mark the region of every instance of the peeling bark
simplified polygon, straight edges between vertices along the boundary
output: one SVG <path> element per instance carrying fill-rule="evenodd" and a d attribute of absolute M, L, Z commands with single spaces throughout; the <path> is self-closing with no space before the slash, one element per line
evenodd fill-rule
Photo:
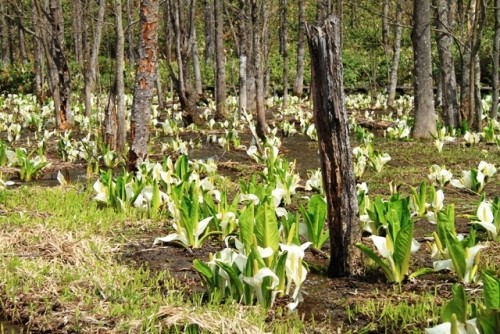
<path fill-rule="evenodd" d="M 151 105 L 156 76 L 157 56 L 158 4 L 158 0 L 141 0 L 140 5 L 140 25 L 139 58 L 136 73 L 131 120 L 130 148 L 128 154 L 128 169 L 132 171 L 137 171 L 140 164 L 145 161 L 148 155 L 149 129 L 151 110 Z"/>

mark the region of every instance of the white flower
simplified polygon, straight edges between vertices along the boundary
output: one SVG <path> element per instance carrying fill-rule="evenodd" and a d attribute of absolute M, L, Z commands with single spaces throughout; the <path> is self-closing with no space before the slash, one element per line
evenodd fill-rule
<path fill-rule="evenodd" d="M 480 225 L 487 230 L 488 234 L 491 238 L 491 239 L 495 240 L 498 232 L 496 227 L 493 223 L 494 217 L 491 203 L 485 202 L 487 201 L 482 201 L 479 206 L 476 214 L 479 221 L 473 221 L 473 223 Z"/>
<path fill-rule="evenodd" d="M 260 305 L 266 305 L 262 291 L 262 284 L 265 277 L 271 277 L 272 279 L 270 286 L 268 288 L 272 290 L 279 284 L 279 279 L 277 275 L 270 269 L 266 267 L 259 269 L 257 273 L 252 277 L 244 277 L 243 280 L 249 285 L 253 288 L 256 293 L 257 299 Z M 271 301 L 271 305 L 272 303 L 274 301 Z M 274 300 L 274 295 L 273 298 Z"/>
<path fill-rule="evenodd" d="M 478 166 L 478 171 L 485 175 L 483 176 L 489 177 L 493 176 L 496 172 L 497 170 L 495 166 L 493 164 L 485 162 L 486 161 L 481 161 Z"/>

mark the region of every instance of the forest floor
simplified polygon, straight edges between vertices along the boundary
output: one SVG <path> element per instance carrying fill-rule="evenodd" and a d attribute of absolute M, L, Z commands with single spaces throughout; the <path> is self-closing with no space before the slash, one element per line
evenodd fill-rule
<path fill-rule="evenodd" d="M 55 175 L 64 166 L 70 179 L 75 180 L 82 175 L 83 166 L 61 163 L 53 152 L 51 169 L 42 180 L 25 184 L 16 179 L 16 186 L 0 191 L 0 317 L 20 326 L 20 330 L 49 333 L 84 332 L 130 332 L 151 331 L 194 332 L 193 323 L 207 332 L 248 333 L 421 333 L 424 328 L 438 324 L 442 305 L 450 299 L 452 284 L 458 281 L 455 274 L 447 272 L 435 273 L 406 281 L 400 286 L 388 283 L 382 273 L 369 262 L 364 273 L 356 277 L 333 279 L 326 276 L 328 245 L 319 252 L 306 251 L 306 259 L 310 271 L 303 286 L 304 300 L 292 314 L 286 311 L 287 300 L 279 300 L 268 312 L 259 308 L 230 305 L 212 305 L 208 302 L 199 276 L 192 265 L 194 259 L 208 260 L 209 254 L 222 249 L 222 242 L 214 239 L 199 249 L 190 250 L 172 245 L 153 246 L 153 239 L 169 233 L 165 223 L 100 208 L 93 202 L 92 179 L 83 179 L 66 187 L 58 187 Z M 461 170 L 473 168 L 484 159 L 500 168 L 500 153 L 497 146 L 480 143 L 472 148 L 458 143 L 446 144 L 442 153 L 438 153 L 430 141 L 396 141 L 375 137 L 377 151 L 390 153 L 392 159 L 379 174 L 367 169 L 361 181 L 368 183 L 370 197 L 377 195 L 389 198 L 391 181 L 404 196 L 428 176 L 430 164 L 444 165 L 458 177 Z M 235 181 L 246 178 L 260 168 L 242 151 L 225 151 L 215 144 L 204 144 L 203 149 L 192 154 L 202 156 L 208 152 L 218 159 L 219 172 Z M 304 183 L 309 169 L 319 168 L 316 144 L 298 134 L 284 139 L 280 152 L 295 161 Z M 449 186 L 444 189 L 446 204 L 454 203 L 457 211 L 457 233 L 468 233 L 470 225 L 465 215 L 473 214 L 481 196 Z M 434 230 L 434 226 L 423 220 L 415 223 L 415 237 L 422 245 L 421 250 L 413 256 L 410 271 L 424 267 L 432 267 L 429 248 L 424 239 Z M 499 242 L 489 242 L 481 257 L 481 267 L 500 273 Z M 500 182 L 497 174 L 485 188 L 490 197 L 500 196 Z M 467 290 L 472 298 L 478 298 L 478 287 L 472 284 Z M 303 191 L 298 197 L 312 194 Z M 358 145 L 353 137 L 353 146 Z"/>

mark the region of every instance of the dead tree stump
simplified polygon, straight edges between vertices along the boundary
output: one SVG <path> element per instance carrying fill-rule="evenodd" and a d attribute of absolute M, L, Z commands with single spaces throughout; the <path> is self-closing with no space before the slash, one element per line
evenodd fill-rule
<path fill-rule="evenodd" d="M 341 58 L 341 32 L 338 17 L 331 16 L 326 19 L 321 27 L 306 25 L 306 29 L 311 59 L 313 90 L 312 96 L 313 100 L 315 125 L 317 130 L 322 173 L 328 208 L 328 223 L 330 235 L 330 263 L 328 272 L 330 277 L 341 277 L 359 274 L 362 267 L 360 251 L 353 245 L 361 240 L 361 232 L 358 217 L 358 207 L 349 136 L 348 131 L 348 120 L 344 105 L 343 70 Z"/>

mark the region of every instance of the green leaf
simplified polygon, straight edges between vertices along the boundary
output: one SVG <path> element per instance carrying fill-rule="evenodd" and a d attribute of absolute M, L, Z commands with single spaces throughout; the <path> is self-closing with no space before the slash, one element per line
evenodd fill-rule
<path fill-rule="evenodd" d="M 435 272 L 435 270 L 431 268 L 420 268 L 409 275 L 409 278 L 412 279 L 423 275 L 430 274 Z"/>
<path fill-rule="evenodd" d="M 154 181 L 152 198 L 150 206 L 150 217 L 155 218 L 161 205 L 161 196 L 158 182 Z"/>
<path fill-rule="evenodd" d="M 378 255 L 374 253 L 372 249 L 361 243 L 356 243 L 355 246 L 357 247 L 364 253 L 374 261 L 376 262 L 376 264 L 380 266 L 386 276 L 386 277 L 390 282 L 394 282 L 396 281 L 395 276 L 391 269 L 390 268 Z"/>
<path fill-rule="evenodd" d="M 446 229 L 446 242 L 450 257 L 453 263 L 456 272 L 460 279 L 463 280 L 465 276 L 466 272 L 466 260 L 465 251 L 462 244 L 452 232 L 448 229 Z"/>
<path fill-rule="evenodd" d="M 223 269 L 228 275 L 230 279 L 230 289 L 232 293 L 233 298 L 239 302 L 243 294 L 243 284 L 239 277 L 239 273 L 236 273 L 235 269 L 231 266 L 221 261 L 217 260 L 215 260 L 215 261 L 219 267 Z"/>
<path fill-rule="evenodd" d="M 270 200 L 266 200 L 262 205 L 258 207 L 257 212 L 255 218 L 255 228 L 254 232 L 259 246 L 264 248 L 269 247 L 276 251 L 279 247 L 279 234 L 278 225 L 273 205 Z"/>
<path fill-rule="evenodd" d="M 396 268 L 400 271 L 399 273 L 401 277 L 407 274 L 409 268 L 411 253 L 411 248 L 413 233 L 413 224 L 410 222 L 405 222 L 405 224 L 400 230 L 396 238 L 394 245 L 394 249 L 393 258 Z"/>
<path fill-rule="evenodd" d="M 477 320 L 479 329 L 482 334 L 498 334 L 500 327 L 500 312 L 496 311 L 498 312 L 493 312 L 486 314 L 482 314 L 478 316 Z"/>
<path fill-rule="evenodd" d="M 254 229 L 255 222 L 254 211 L 254 205 L 253 203 L 248 206 L 244 208 L 241 212 L 239 216 L 239 226 L 240 240 L 245 246 L 245 253 L 248 254 L 250 253 L 250 248 L 253 243 Z"/>
<path fill-rule="evenodd" d="M 447 304 L 443 310 L 443 314 L 442 317 L 444 321 L 452 321 L 454 314 L 457 320 L 465 325 L 467 318 L 467 301 L 465 291 L 462 285 L 454 284 L 452 288 L 452 292 L 453 296 L 451 301 Z"/>
<path fill-rule="evenodd" d="M 500 310 L 500 279 L 497 278 L 490 273 L 486 271 L 482 273 L 482 278 L 484 289 L 483 293 L 485 301 L 485 304 L 488 309 L 495 310 Z"/>
<path fill-rule="evenodd" d="M 216 286 L 213 273 L 208 264 L 197 259 L 193 260 L 193 267 L 199 272 L 202 279 L 209 287 L 211 289 L 215 288 Z"/>

